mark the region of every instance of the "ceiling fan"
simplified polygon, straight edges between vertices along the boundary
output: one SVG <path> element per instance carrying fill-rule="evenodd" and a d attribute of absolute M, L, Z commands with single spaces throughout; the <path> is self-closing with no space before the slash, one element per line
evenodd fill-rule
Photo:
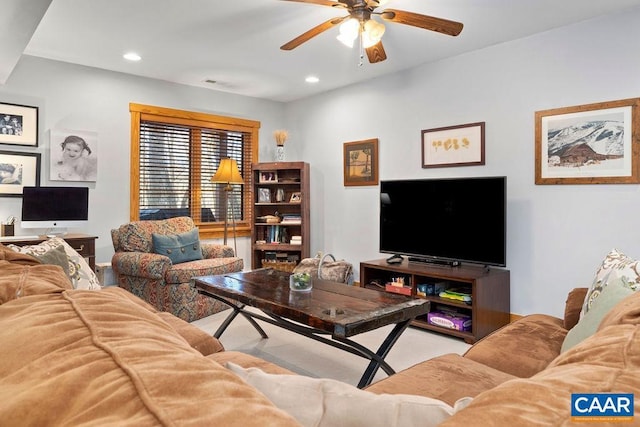
<path fill-rule="evenodd" d="M 291 50 L 314 37 L 340 24 L 340 34 L 337 38 L 345 44 L 352 46 L 354 41 L 359 37 L 362 57 L 362 49 L 366 50 L 367 56 L 370 63 L 375 63 L 383 61 L 387 58 L 381 39 L 385 29 L 383 24 L 373 19 L 371 15 L 377 15 L 385 21 L 409 25 L 452 36 L 457 36 L 462 30 L 463 24 L 455 21 L 394 9 L 386 9 L 380 12 L 374 11 L 385 0 L 282 0 L 327 6 L 346 10 L 349 14 L 342 17 L 332 18 L 309 30 L 281 46 L 281 50 Z"/>

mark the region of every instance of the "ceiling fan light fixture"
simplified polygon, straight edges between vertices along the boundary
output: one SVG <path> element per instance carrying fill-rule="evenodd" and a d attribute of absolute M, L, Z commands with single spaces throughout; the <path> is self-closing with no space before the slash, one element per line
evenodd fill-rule
<path fill-rule="evenodd" d="M 337 37 L 338 40 L 348 47 L 353 48 L 354 42 L 358 37 L 360 28 L 359 22 L 354 18 L 350 18 L 341 24 L 339 28 L 340 33 Z"/>
<path fill-rule="evenodd" d="M 362 42 L 364 48 L 368 48 L 373 46 L 379 43 L 385 31 L 385 27 L 383 24 L 371 19 L 364 23 L 364 29 L 362 33 Z"/>

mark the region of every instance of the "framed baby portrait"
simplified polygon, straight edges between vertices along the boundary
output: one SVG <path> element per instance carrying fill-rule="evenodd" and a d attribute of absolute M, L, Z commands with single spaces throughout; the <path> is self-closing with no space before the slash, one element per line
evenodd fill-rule
<path fill-rule="evenodd" d="M 53 129 L 50 133 L 50 180 L 57 181 L 70 181 L 93 182 L 97 181 L 98 151 L 98 136 L 96 132 L 74 130 L 58 129 Z"/>

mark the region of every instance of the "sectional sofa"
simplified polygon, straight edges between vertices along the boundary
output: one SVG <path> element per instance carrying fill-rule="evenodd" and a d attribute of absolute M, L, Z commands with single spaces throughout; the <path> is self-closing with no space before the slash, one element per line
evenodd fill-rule
<path fill-rule="evenodd" d="M 148 426 L 161 425 L 287 426 L 302 425 L 384 426 L 571 425 L 571 393 L 640 393 L 640 293 L 632 292 L 609 299 L 603 291 L 598 299 L 613 306 L 609 309 L 601 308 L 597 325 L 586 329 L 568 347 L 567 337 L 589 318 L 583 312 L 587 288 L 569 291 L 564 319 L 542 314 L 527 315 L 477 342 L 463 355 L 449 354 L 425 361 L 361 390 L 338 381 L 305 377 L 249 355 L 224 349 L 220 342 L 194 326 L 166 312 L 161 312 L 125 290 L 114 286 L 98 290 L 75 289 L 63 269 L 0 245 L 0 340 L 2 351 L 0 366 L 0 419 L 7 425 L 53 425 Z"/>

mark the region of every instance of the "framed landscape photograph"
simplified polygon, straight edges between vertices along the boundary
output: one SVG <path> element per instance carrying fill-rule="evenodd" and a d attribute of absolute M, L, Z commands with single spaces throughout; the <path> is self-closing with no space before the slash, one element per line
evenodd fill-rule
<path fill-rule="evenodd" d="M 640 183 L 638 169 L 640 117 L 638 116 L 640 97 L 621 100 L 539 111 L 535 113 L 535 184 L 609 184 Z"/>
<path fill-rule="evenodd" d="M 378 185 L 378 138 L 344 143 L 343 153 L 344 171 L 344 186 L 361 186 Z"/>
<path fill-rule="evenodd" d="M 27 106 L 0 102 L 0 144 L 28 146 L 34 147 L 38 146 L 38 107 Z"/>
<path fill-rule="evenodd" d="M 0 197 L 22 197 L 23 186 L 40 186 L 40 153 L 27 153 L 0 151 Z"/>
<path fill-rule="evenodd" d="M 422 168 L 451 167 L 458 166 L 485 165 L 485 122 L 478 122 L 466 124 L 422 130 Z"/>

